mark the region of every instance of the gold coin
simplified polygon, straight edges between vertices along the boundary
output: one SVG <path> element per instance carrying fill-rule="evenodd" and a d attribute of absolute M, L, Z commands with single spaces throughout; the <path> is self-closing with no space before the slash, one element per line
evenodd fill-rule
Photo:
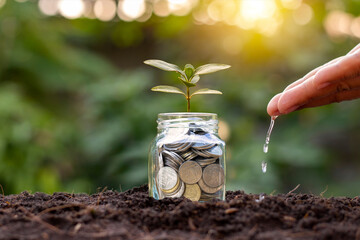
<path fill-rule="evenodd" d="M 204 168 L 203 175 L 203 180 L 206 185 L 212 188 L 216 188 L 224 184 L 224 179 L 225 175 L 224 170 L 219 164 L 211 164 Z"/>
<path fill-rule="evenodd" d="M 212 194 L 213 193 L 214 193 L 222 189 L 223 185 L 221 185 L 218 187 L 214 188 L 210 187 L 204 183 L 203 179 L 201 178 L 198 183 L 199 186 L 203 192 Z"/>
<path fill-rule="evenodd" d="M 200 165 L 197 162 L 193 161 L 186 161 L 181 165 L 179 169 L 179 173 L 181 180 L 187 184 L 194 184 L 198 182 L 202 176 L 202 169 Z"/>
<path fill-rule="evenodd" d="M 185 191 L 183 195 L 186 198 L 190 199 L 192 201 L 198 201 L 200 199 L 201 193 L 200 186 L 199 188 L 198 184 L 185 184 Z"/>

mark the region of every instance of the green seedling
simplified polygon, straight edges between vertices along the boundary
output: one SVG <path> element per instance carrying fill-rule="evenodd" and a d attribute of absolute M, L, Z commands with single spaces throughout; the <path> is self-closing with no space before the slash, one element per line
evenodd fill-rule
<path fill-rule="evenodd" d="M 151 89 L 153 91 L 180 94 L 184 95 L 187 101 L 187 111 L 190 112 L 190 102 L 191 98 L 195 95 L 210 94 L 223 94 L 219 91 L 206 88 L 200 89 L 190 94 L 190 88 L 195 87 L 200 79 L 200 75 L 208 74 L 211 73 L 226 69 L 230 67 L 230 65 L 220 64 L 209 64 L 203 65 L 195 69 L 192 64 L 186 64 L 183 71 L 176 65 L 160 60 L 147 60 L 143 63 L 158 68 L 165 71 L 173 71 L 179 74 L 178 79 L 184 84 L 186 88 L 186 92 L 185 92 L 178 88 L 173 86 L 163 85 L 156 86 Z"/>

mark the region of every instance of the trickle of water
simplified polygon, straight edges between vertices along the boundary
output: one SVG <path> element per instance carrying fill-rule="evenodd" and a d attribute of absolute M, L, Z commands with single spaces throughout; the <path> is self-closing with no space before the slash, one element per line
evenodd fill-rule
<path fill-rule="evenodd" d="M 261 165 L 262 167 L 262 172 L 265 173 L 266 173 L 267 169 L 267 162 L 263 161 Z"/>
<path fill-rule="evenodd" d="M 275 120 L 278 117 L 276 116 L 272 116 L 271 119 L 270 125 L 266 136 L 265 143 L 263 147 L 263 152 L 266 153 L 268 152 L 268 146 L 270 141 L 270 137 L 272 132 L 272 130 L 274 126 Z"/>
<path fill-rule="evenodd" d="M 262 201 L 265 197 L 263 193 L 260 194 L 258 199 L 256 199 L 254 200 L 258 203 Z"/>

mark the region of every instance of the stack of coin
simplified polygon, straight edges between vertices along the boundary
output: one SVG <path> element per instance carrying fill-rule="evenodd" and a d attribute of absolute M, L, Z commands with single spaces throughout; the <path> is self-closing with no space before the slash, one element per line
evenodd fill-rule
<path fill-rule="evenodd" d="M 159 164 L 159 169 L 156 181 L 157 189 L 161 191 L 164 197 L 179 197 L 183 196 L 194 201 L 206 201 L 217 198 L 221 198 L 224 192 L 225 174 L 220 160 L 223 155 L 222 145 L 210 134 L 200 129 L 196 129 L 188 132 L 185 136 L 174 142 L 163 142 L 158 149 L 159 154 L 158 158 Z"/>

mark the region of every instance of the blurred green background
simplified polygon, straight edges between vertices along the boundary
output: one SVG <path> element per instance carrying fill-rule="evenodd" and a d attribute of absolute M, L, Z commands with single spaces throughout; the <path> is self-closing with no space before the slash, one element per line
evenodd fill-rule
<path fill-rule="evenodd" d="M 55 191 L 82 192 L 93 193 L 106 186 L 111 189 L 124 190 L 147 182 L 147 153 L 150 142 L 156 134 L 156 114 L 163 112 L 186 111 L 186 103 L 181 96 L 155 93 L 148 90 L 154 85 L 179 83 L 173 74 L 146 66 L 142 62 L 149 58 L 161 59 L 182 66 L 189 62 L 196 66 L 212 62 L 230 64 L 232 69 L 203 77 L 200 83 L 201 87 L 212 87 L 223 92 L 223 96 L 199 96 L 193 99 L 192 111 L 216 112 L 221 120 L 220 133 L 227 143 L 227 190 L 239 189 L 254 193 L 286 193 L 301 183 L 299 191 L 318 194 L 328 188 L 324 196 L 357 196 L 360 188 L 360 101 L 354 101 L 301 111 L 277 118 L 267 155 L 261 152 L 270 119 L 266 112 L 266 106 L 271 97 L 312 69 L 346 53 L 358 43 L 360 36 L 360 0 L 308 0 L 56 0 L 0 0 L 0 182 L 6 194 L 17 193 L 25 190 L 51 193 Z M 268 171 L 264 175 L 261 170 L 261 161 L 268 161 Z"/>

